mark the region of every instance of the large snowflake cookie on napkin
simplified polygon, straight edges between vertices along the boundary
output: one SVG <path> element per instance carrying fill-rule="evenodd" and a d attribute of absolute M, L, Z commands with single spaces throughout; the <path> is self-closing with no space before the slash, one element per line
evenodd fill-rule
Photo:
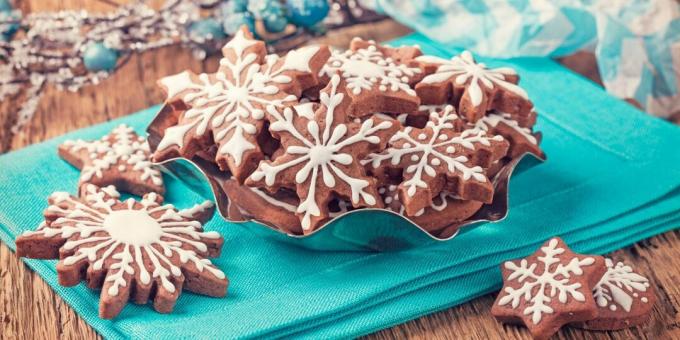
<path fill-rule="evenodd" d="M 330 53 L 326 46 L 310 46 L 291 51 L 284 57 L 266 54 L 266 48 L 263 42 L 254 39 L 244 26 L 222 50 L 224 56 L 220 61 L 220 67 L 214 75 L 204 73 L 197 75 L 187 71 L 161 79 L 159 83 L 167 95 L 167 102 L 172 103 L 181 112 L 175 124 L 167 129 L 155 152 L 154 160 L 161 161 L 180 156 L 191 158 L 198 152 L 208 148 L 213 144 L 217 145 L 215 160 L 221 169 L 229 171 L 241 183 L 264 156 L 258 141 L 264 125 L 265 109 L 268 105 L 279 108 L 296 104 L 302 91 L 317 84 L 317 75 Z"/>
<path fill-rule="evenodd" d="M 131 127 L 121 124 L 99 140 L 87 141 L 81 139 L 75 140 L 67 140 L 58 147 L 59 155 L 68 162 L 81 170 L 79 185 L 94 184 L 101 187 L 113 185 L 122 190 L 140 196 L 146 193 L 153 192 L 160 194 L 164 193 L 163 179 L 160 171 L 151 163 L 149 146 L 145 138 L 138 136 Z"/>
<path fill-rule="evenodd" d="M 372 117 L 360 122 L 348 121 L 345 112 L 351 101 L 346 92 L 346 85 L 339 75 L 334 75 L 320 95 L 321 104 L 316 111 L 299 108 L 295 111 L 288 107 L 281 110 L 273 106 L 266 108 L 270 123 L 270 132 L 281 140 L 283 153 L 271 161 L 263 161 L 245 184 L 252 186 L 262 186 L 274 192 L 281 187 L 286 187 L 296 190 L 300 200 L 296 213 L 300 216 L 302 229 L 306 233 L 312 232 L 329 218 L 328 204 L 335 195 L 348 199 L 354 207 L 382 207 L 375 179 L 367 176 L 360 160 L 371 151 L 378 151 L 384 148 L 388 137 L 399 127 L 395 120 Z"/>
<path fill-rule="evenodd" d="M 566 323 L 591 320 L 597 315 L 597 308 L 591 290 L 606 271 L 604 257 L 591 255 L 579 255 L 571 251 L 560 238 L 552 238 L 544 244 L 532 255 L 524 259 L 504 262 L 501 266 L 504 285 L 490 312 L 498 319 L 504 322 L 525 324 L 536 339 L 547 339 Z"/>
<path fill-rule="evenodd" d="M 212 264 L 207 258 L 219 256 L 223 240 L 219 233 L 203 231 L 202 222 L 212 217 L 213 205 L 207 201 L 189 209 L 179 210 L 168 204 L 162 205 L 162 197 L 154 193 L 147 193 L 139 202 L 131 198 L 121 202 L 120 195 L 113 186 L 101 188 L 87 183 L 81 190 L 81 199 L 64 192 L 55 192 L 49 198 L 50 205 L 45 211 L 45 220 L 36 231 L 27 231 L 16 239 L 17 255 L 26 257 L 45 259 L 60 258 L 56 268 L 60 285 L 73 286 L 84 280 L 91 289 L 101 288 L 100 317 L 109 319 L 117 316 L 129 299 L 138 304 L 144 304 L 152 299 L 154 309 L 163 313 L 171 312 L 182 289 L 206 295 L 220 297 L 226 294 L 228 281 L 224 273 Z"/>

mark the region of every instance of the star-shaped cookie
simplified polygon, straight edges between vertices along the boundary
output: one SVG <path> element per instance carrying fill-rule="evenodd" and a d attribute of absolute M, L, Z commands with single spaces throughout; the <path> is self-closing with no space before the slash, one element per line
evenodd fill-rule
<path fill-rule="evenodd" d="M 138 136 L 131 127 L 121 124 L 99 140 L 87 141 L 81 139 L 75 140 L 68 140 L 58 146 L 58 153 L 65 160 L 81 170 L 79 187 L 89 183 L 102 187 L 112 185 L 122 190 L 140 196 L 146 193 L 154 192 L 163 195 L 164 189 L 162 174 L 150 161 L 150 153 L 149 146 L 145 138 Z"/>
<path fill-rule="evenodd" d="M 490 312 L 502 322 L 515 323 L 523 323 L 530 331 L 535 339 L 547 339 L 564 325 L 573 322 L 591 320 L 597 315 L 597 307 L 591 290 L 606 271 L 604 257 L 589 255 L 580 255 L 572 252 L 560 238 L 555 237 L 547 241 L 532 255 L 523 259 L 505 262 L 501 266 L 504 285 Z"/>

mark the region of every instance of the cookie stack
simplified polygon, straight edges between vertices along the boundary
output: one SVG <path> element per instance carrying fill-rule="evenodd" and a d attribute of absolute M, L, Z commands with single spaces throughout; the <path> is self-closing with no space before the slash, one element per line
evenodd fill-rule
<path fill-rule="evenodd" d="M 537 116 L 525 91 L 519 87 L 517 74 L 510 68 L 489 69 L 466 52 L 449 60 L 423 55 L 417 46 L 394 48 L 355 38 L 347 51 L 332 51 L 326 46 L 310 46 L 290 51 L 284 56 L 267 54 L 265 45 L 243 28 L 224 47 L 219 69 L 213 74 L 197 74 L 187 71 L 161 79 L 159 83 L 167 95 L 166 103 L 173 111 L 164 118 L 162 136 L 153 153 L 153 161 L 161 162 L 180 157 L 211 162 L 230 179 L 221 182 L 235 213 L 294 235 L 313 233 L 332 219 L 350 210 L 365 208 L 387 209 L 404 216 L 435 236 L 450 226 L 462 223 L 494 198 L 494 177 L 505 165 L 526 153 L 543 156 L 539 146 L 540 135 L 531 131 Z"/>

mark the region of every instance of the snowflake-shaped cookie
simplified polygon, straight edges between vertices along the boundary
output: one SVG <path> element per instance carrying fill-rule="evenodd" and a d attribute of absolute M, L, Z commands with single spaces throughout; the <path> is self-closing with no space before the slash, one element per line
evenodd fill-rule
<path fill-rule="evenodd" d="M 584 256 L 573 253 L 560 238 L 552 238 L 544 244 L 532 255 L 524 259 L 505 262 L 502 267 L 504 285 L 492 309 L 492 314 L 504 322 L 523 322 L 529 329 L 535 338 L 546 339 L 563 325 L 572 322 L 590 320 L 596 316 L 596 307 L 591 290 L 605 271 L 604 257 L 596 256 Z"/>
<path fill-rule="evenodd" d="M 397 122 L 372 118 L 367 119 L 361 123 L 347 122 L 345 111 L 350 101 L 346 94 L 344 83 L 339 75 L 334 75 L 327 86 L 320 94 L 320 106 L 313 114 L 308 110 L 299 110 L 295 112 L 290 108 L 285 108 L 281 111 L 273 106 L 267 107 L 267 113 L 271 122 L 269 129 L 272 134 L 280 138 L 282 147 L 285 152 L 271 161 L 264 161 L 245 183 L 251 186 L 264 186 L 273 193 L 281 186 L 295 189 L 300 200 L 296 210 L 304 233 L 311 233 L 329 217 L 328 204 L 335 194 L 350 200 L 354 207 L 364 206 L 382 207 L 377 191 L 376 180 L 366 175 L 359 160 L 371 151 L 384 148 L 387 138 L 398 126 Z"/>
<path fill-rule="evenodd" d="M 393 135 L 389 141 L 389 147 L 381 153 L 371 154 L 362 162 L 375 172 L 381 172 L 386 168 L 403 169 L 403 180 L 399 185 L 400 197 L 407 216 L 412 216 L 422 209 L 432 204 L 432 198 L 445 188 L 450 192 L 466 200 L 474 200 L 489 203 L 493 196 L 493 185 L 486 175 L 484 168 L 504 156 L 507 150 L 507 142 L 500 136 L 488 135 L 484 129 L 473 128 L 460 131 L 461 122 L 452 106 L 446 105 L 440 110 L 433 110 L 430 115 L 430 119 L 424 128 L 406 127 Z"/>
<path fill-rule="evenodd" d="M 341 75 L 347 84 L 348 94 L 352 100 L 347 110 L 348 115 L 358 117 L 377 112 L 403 113 L 416 111 L 419 104 L 419 99 L 411 86 L 420 78 L 422 71 L 419 67 L 413 65 L 413 58 L 421 54 L 419 50 L 411 47 L 403 48 L 391 48 L 380 46 L 372 41 L 366 41 L 356 38 L 350 43 L 350 49 L 345 51 L 334 51 L 319 74 L 326 79 L 337 73 Z"/>
<path fill-rule="evenodd" d="M 59 155 L 71 164 L 80 169 L 81 173 L 79 181 L 79 186 L 90 183 L 100 186 L 115 185 L 127 192 L 140 196 L 149 192 L 156 192 L 163 195 L 164 189 L 161 172 L 150 163 L 150 151 L 146 139 L 137 135 L 131 127 L 121 124 L 99 140 L 89 141 L 79 140 L 67 140 L 58 147 Z"/>
<path fill-rule="evenodd" d="M 458 104 L 458 111 L 470 121 L 474 122 L 481 118 L 488 111 L 494 109 L 524 116 L 531 111 L 533 104 L 529 101 L 527 93 L 517 85 L 519 78 L 513 69 L 506 67 L 489 69 L 482 63 L 476 63 L 472 55 L 468 50 L 448 60 L 430 56 L 421 56 L 415 59 L 424 65 L 427 75 L 414 87 L 424 104 L 440 104 L 451 102 Z"/>
<path fill-rule="evenodd" d="M 317 74 L 330 53 L 326 46 L 310 46 L 289 52 L 285 58 L 267 54 L 263 41 L 254 40 L 246 28 L 241 28 L 222 50 L 224 56 L 220 61 L 220 67 L 216 73 L 196 75 L 188 71 L 161 79 L 159 83 L 167 93 L 167 102 L 186 110 L 180 116 L 177 124 L 166 129 L 164 135 L 157 148 L 154 159 L 160 161 L 178 156 L 191 157 L 198 151 L 211 146 L 211 137 L 217 145 L 216 161 L 223 170 L 228 169 L 239 182 L 243 181 L 263 157 L 257 138 L 263 126 L 264 110 L 266 106 L 281 107 L 294 104 L 303 90 L 318 83 Z"/>
<path fill-rule="evenodd" d="M 49 199 L 50 206 L 45 210 L 45 220 L 37 230 L 25 232 L 16 241 L 18 255 L 34 258 L 60 258 L 57 268 L 60 285 L 73 286 L 85 279 L 89 288 L 102 288 L 99 314 L 103 318 L 113 318 L 120 312 L 129 299 L 142 305 L 152 299 L 156 310 L 164 313 L 171 312 L 182 288 L 198 293 L 213 296 L 225 296 L 228 283 L 224 273 L 217 268 L 206 258 L 219 256 L 223 240 L 219 233 L 202 231 L 202 221 L 209 219 L 213 211 L 212 203 L 208 201 L 189 209 L 177 210 L 170 204 L 162 205 L 162 197 L 154 193 L 147 193 L 140 202 L 133 199 L 120 201 L 120 195 L 113 186 L 101 188 L 87 183 L 83 188 L 80 199 L 63 192 L 54 192 Z"/>
<path fill-rule="evenodd" d="M 606 257 L 605 262 L 607 270 L 593 289 L 593 295 L 598 307 L 597 318 L 577 325 L 582 328 L 600 330 L 614 330 L 631 327 L 644 323 L 649 319 L 653 306 L 656 301 L 656 295 L 648 279 L 639 274 L 635 273 L 632 267 L 621 262 L 617 263 Z"/>

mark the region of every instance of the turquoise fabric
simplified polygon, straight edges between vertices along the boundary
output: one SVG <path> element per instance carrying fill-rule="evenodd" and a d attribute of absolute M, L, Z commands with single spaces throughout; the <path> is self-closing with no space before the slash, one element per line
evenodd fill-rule
<path fill-rule="evenodd" d="M 653 118 L 608 95 L 600 88 L 548 59 L 533 58 L 503 61 L 489 60 L 490 65 L 510 65 L 517 69 L 540 114 L 537 129 L 544 133 L 543 147 L 548 155 L 548 162 L 526 170 L 511 180 L 510 215 L 503 222 L 483 225 L 447 242 L 396 253 L 317 252 L 258 238 L 236 225 L 214 218 L 205 228 L 220 231 L 225 238 L 222 256 L 214 261 L 231 278 L 229 296 L 220 300 L 185 292 L 180 298 L 173 314 L 157 314 L 148 306 L 128 305 L 113 322 L 97 318 L 98 292 L 89 291 L 84 285 L 68 288 L 58 286 L 54 261 L 26 260 L 27 264 L 42 276 L 69 305 L 102 335 L 109 338 L 194 338 L 295 337 L 306 338 L 358 336 L 464 302 L 499 288 L 501 281 L 498 265 L 501 261 L 527 255 L 550 236 L 561 235 L 577 252 L 606 253 L 680 225 L 680 129 L 664 121 Z M 79 171 L 58 159 L 56 146 L 66 138 L 96 139 L 122 121 L 142 132 L 158 107 L 153 107 L 138 113 L 0 156 L 0 237 L 13 249 L 15 236 L 38 225 L 49 194 L 54 191 L 75 191 Z M 183 208 L 202 200 L 177 179 L 166 176 L 168 187 L 167 201 Z M 436 47 L 420 35 L 412 35 L 394 41 L 392 45 L 417 43 L 428 53 L 446 57 L 455 52 Z"/>

